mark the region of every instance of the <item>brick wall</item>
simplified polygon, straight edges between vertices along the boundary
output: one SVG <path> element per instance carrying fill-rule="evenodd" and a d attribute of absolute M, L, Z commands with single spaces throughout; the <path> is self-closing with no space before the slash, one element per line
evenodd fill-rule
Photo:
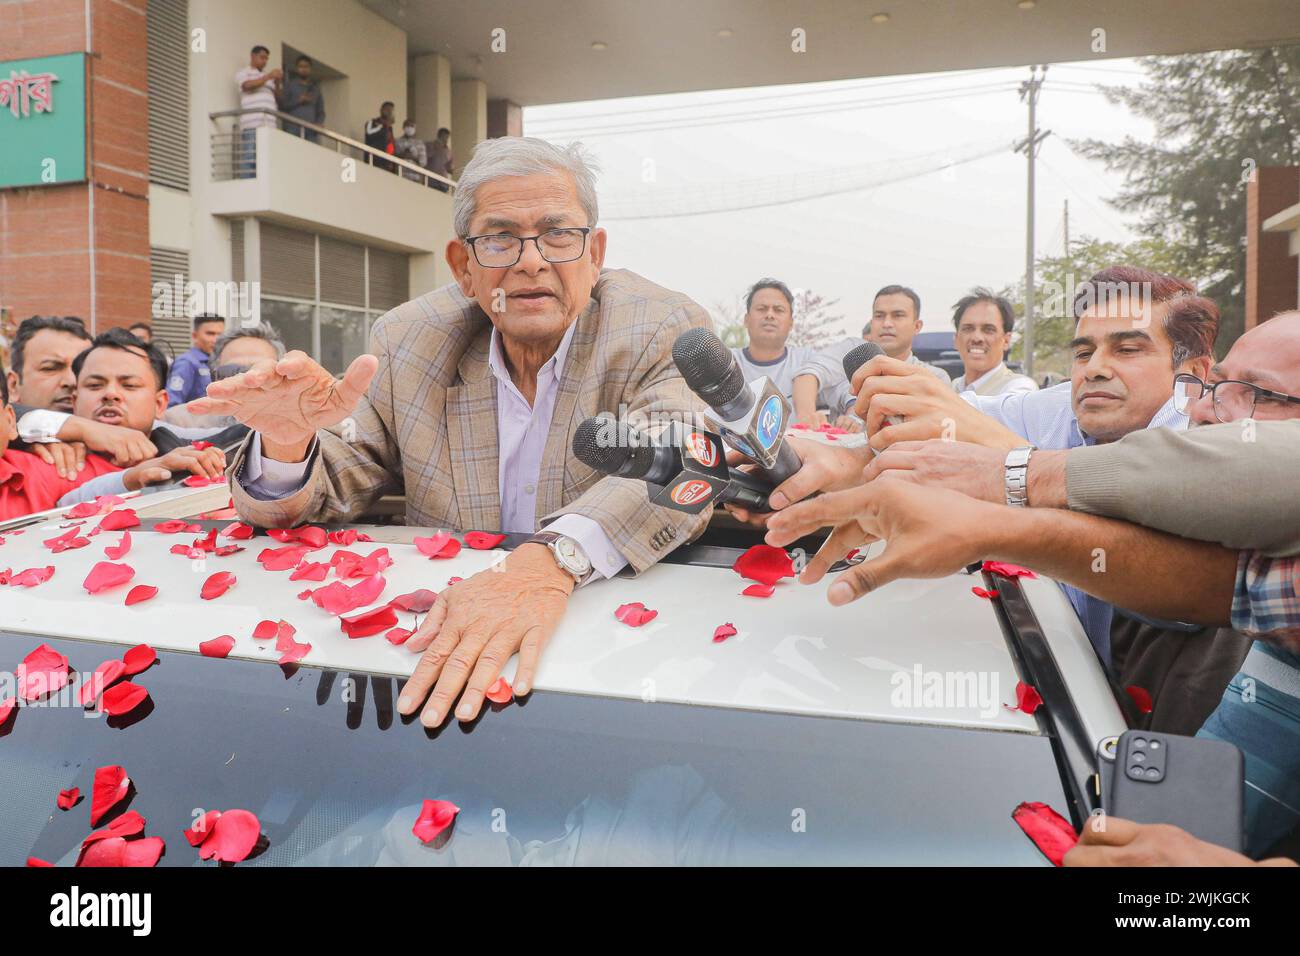
<path fill-rule="evenodd" d="M 144 0 L 90 0 L 92 56 L 87 60 L 89 183 L 0 191 L 0 306 L 10 309 L 18 320 L 32 314 L 72 314 L 94 323 L 96 332 L 149 317 L 148 143 L 146 27 Z M 23 0 L 5 5 L 5 29 L 0 31 L 0 60 L 63 54 L 85 50 L 86 5 L 82 0 Z"/>
<path fill-rule="evenodd" d="M 1279 312 L 1300 307 L 1300 271 L 1296 256 L 1289 254 L 1289 234 L 1282 232 L 1263 232 L 1262 223 L 1276 213 L 1300 202 L 1300 167 L 1260 167 L 1256 179 L 1247 185 L 1247 243 L 1245 327 L 1249 329 Z"/>

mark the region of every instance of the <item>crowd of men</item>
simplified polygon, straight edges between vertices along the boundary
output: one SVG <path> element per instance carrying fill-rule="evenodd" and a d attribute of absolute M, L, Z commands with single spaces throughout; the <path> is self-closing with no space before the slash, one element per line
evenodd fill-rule
<path fill-rule="evenodd" d="M 833 529 L 799 580 L 815 584 L 850 550 L 883 538 L 885 552 L 844 570 L 826 591 L 832 605 L 847 605 L 898 578 L 946 576 L 984 558 L 1024 564 L 1060 582 L 1099 658 L 1118 686 L 1142 685 L 1153 699 L 1140 727 L 1230 741 L 1246 755 L 1246 855 L 1202 842 L 1174 827 L 1116 820 L 1086 829 L 1065 862 L 1082 865 L 1176 863 L 1245 864 L 1294 851 L 1300 809 L 1300 540 L 1295 473 L 1300 454 L 1300 312 L 1279 315 L 1246 332 L 1216 361 L 1219 309 L 1189 282 L 1132 264 L 1116 264 L 1078 284 L 1070 380 L 1041 390 L 1005 365 L 1014 319 L 1008 302 L 980 288 L 956 303 L 952 324 L 964 371 L 956 382 L 911 352 L 921 322 L 919 296 L 900 284 L 880 289 L 863 334 L 883 350 L 846 379 L 841 358 L 859 338 L 819 351 L 789 346 L 795 301 L 783 282 L 763 279 L 746 296 L 747 345 L 736 351 L 747 376 L 768 375 L 790 399 L 799 423 L 827 421 L 866 432 L 861 446 L 788 437 L 803 466 L 772 492 L 770 514 L 728 508 L 780 548 L 818 529 Z M 446 587 L 406 647 L 421 656 L 396 705 L 428 726 L 475 719 L 507 659 L 519 655 L 513 691 L 524 697 L 571 593 L 627 570 L 639 574 L 703 531 L 711 517 L 650 506 L 643 484 L 597 473 L 572 458 L 572 435 L 586 413 L 615 409 L 637 428 L 672 417 L 695 422 L 703 408 L 673 365 L 671 345 L 687 330 L 714 326 L 697 303 L 629 271 L 604 268 L 608 234 L 599 226 L 594 171 L 581 148 L 507 136 L 480 144 L 458 180 L 446 256 L 454 282 L 396 307 L 373 326 L 370 349 L 337 378 L 309 357 L 244 329 L 216 339 L 206 393 L 178 407 L 212 427 L 247 429 L 230 447 L 230 492 L 241 518 L 262 528 L 357 520 L 384 493 L 405 493 L 408 525 L 530 534 L 498 566 Z M 149 344 L 129 334 L 33 324 L 15 349 L 10 397 L 45 413 L 5 410 L 5 431 L 33 448 L 10 471 L 53 469 L 22 488 L 51 486 L 63 501 L 82 451 L 51 453 L 51 446 L 83 444 L 102 470 L 219 470 L 227 456 L 158 460 L 160 433 L 182 427 L 168 423 L 167 375 Z M 0 508 L 13 498 L 12 482 L 0 474 Z"/>
<path fill-rule="evenodd" d="M 300 54 L 296 59 L 293 73 L 287 76 L 282 68 L 268 68 L 270 53 L 266 46 L 256 45 L 251 49 L 249 64 L 236 72 L 235 79 L 241 113 L 238 124 L 240 132 L 234 156 L 235 178 L 252 178 L 256 171 L 256 130 L 261 127 L 281 128 L 314 144 L 320 138 L 317 129 L 278 118 L 274 112 L 285 113 L 317 127 L 324 127 L 326 119 L 324 94 L 317 78 L 313 75 L 314 63 L 310 57 Z M 364 144 L 379 152 L 405 160 L 449 180 L 455 172 L 455 162 L 450 145 L 451 131 L 445 127 L 438 129 L 434 141 L 418 139 L 415 119 L 404 119 L 400 136 L 394 135 L 395 104 L 387 100 L 381 104 L 379 115 L 367 121 L 364 130 Z M 364 157 L 369 164 L 389 172 L 399 172 L 399 165 L 369 153 Z M 400 173 L 406 178 L 418 181 L 422 177 L 413 170 L 401 166 Z M 438 180 L 429 180 L 429 186 L 448 192 L 448 184 Z"/>

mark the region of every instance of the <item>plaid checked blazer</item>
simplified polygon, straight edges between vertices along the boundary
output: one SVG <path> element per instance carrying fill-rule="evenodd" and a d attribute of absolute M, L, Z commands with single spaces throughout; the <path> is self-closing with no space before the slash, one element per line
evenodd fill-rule
<path fill-rule="evenodd" d="M 451 284 L 405 303 L 381 317 L 372 330 L 370 349 L 381 360 L 375 377 L 351 419 L 320 432 L 304 487 L 284 498 L 268 502 L 251 497 L 239 483 L 249 442 L 240 445 L 229 467 L 233 501 L 242 519 L 261 527 L 289 527 L 305 522 L 349 522 L 385 494 L 406 493 L 406 524 L 462 530 L 497 530 L 500 520 L 496 381 L 488 367 L 491 322 L 479 306 Z M 712 509 L 694 516 L 649 504 L 644 482 L 603 476 L 572 455 L 571 438 L 581 420 L 604 410 L 618 415 L 621 405 L 634 425 L 641 416 L 693 417 L 704 409 L 671 362 L 671 347 L 677 336 L 692 326 L 712 327 L 707 313 L 686 296 L 665 289 L 625 270 L 606 270 L 599 278 L 571 340 L 540 467 L 537 500 L 537 527 L 568 512 L 595 519 L 637 573 L 704 529 Z M 341 437 L 354 428 L 351 442 Z"/>

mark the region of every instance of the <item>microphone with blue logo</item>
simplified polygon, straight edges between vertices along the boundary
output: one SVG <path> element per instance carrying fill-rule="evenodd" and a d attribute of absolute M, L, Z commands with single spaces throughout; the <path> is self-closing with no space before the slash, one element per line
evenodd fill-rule
<path fill-rule="evenodd" d="M 743 372 L 734 355 L 714 332 L 703 328 L 692 328 L 678 337 L 672 348 L 673 360 L 689 388 L 710 407 L 723 438 L 737 449 L 755 461 L 774 484 L 781 484 L 801 468 L 802 463 L 798 455 L 783 440 L 791 414 L 789 402 L 765 375 L 746 385 Z"/>

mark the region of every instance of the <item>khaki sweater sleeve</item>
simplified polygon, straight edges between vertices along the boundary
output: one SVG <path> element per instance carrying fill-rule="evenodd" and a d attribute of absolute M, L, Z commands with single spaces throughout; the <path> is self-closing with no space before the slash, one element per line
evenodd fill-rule
<path fill-rule="evenodd" d="M 1237 550 L 1255 550 L 1274 556 L 1300 554 L 1300 425 L 1300 421 L 1244 422 L 1194 427 L 1184 432 L 1155 428 L 1135 432 L 1114 443 L 1073 449 L 1068 453 L 1066 471 L 1068 506 L 1073 510 L 1125 520 L 1190 539 L 1214 542 Z"/>

